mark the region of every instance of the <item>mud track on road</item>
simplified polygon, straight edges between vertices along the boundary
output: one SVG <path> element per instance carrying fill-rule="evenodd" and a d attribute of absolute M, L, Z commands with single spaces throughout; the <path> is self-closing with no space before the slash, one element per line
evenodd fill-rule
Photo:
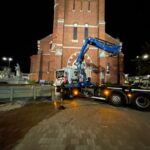
<path fill-rule="evenodd" d="M 13 148 L 25 135 L 32 127 L 36 125 L 41 121 L 50 117 L 56 113 L 60 111 L 54 107 L 54 103 L 52 102 L 33 102 L 25 105 L 20 108 L 15 109 L 7 111 L 0 111 L 0 149 L 3 150 L 9 150 Z"/>

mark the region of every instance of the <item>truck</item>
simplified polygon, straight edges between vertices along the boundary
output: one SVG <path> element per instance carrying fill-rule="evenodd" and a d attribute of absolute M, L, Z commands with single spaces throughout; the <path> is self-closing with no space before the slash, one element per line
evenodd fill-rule
<path fill-rule="evenodd" d="M 111 43 L 107 41 L 105 41 L 101 39 L 89 37 L 85 41 L 75 62 L 76 68 L 71 68 L 65 67 L 67 68 L 58 69 L 56 72 L 56 82 L 55 86 L 57 87 L 56 90 L 58 93 L 62 87 L 65 96 L 70 98 L 77 97 L 81 97 L 95 99 L 106 101 L 112 105 L 117 106 L 122 106 L 126 104 L 132 104 L 137 107 L 136 108 L 141 110 L 145 110 L 150 108 L 150 90 L 132 86 L 128 85 L 105 85 L 107 84 L 99 85 L 95 84 L 97 83 L 92 83 L 90 78 L 86 75 L 84 66 L 83 64 L 84 60 L 84 56 L 87 52 L 89 48 L 90 45 L 94 46 L 103 50 L 111 54 L 112 55 L 118 55 L 121 51 L 122 44 L 120 43 Z"/>

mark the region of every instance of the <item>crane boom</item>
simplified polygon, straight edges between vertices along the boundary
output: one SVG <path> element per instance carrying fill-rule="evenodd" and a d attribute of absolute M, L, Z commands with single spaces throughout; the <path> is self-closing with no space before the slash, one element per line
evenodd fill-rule
<path fill-rule="evenodd" d="M 88 49 L 88 45 L 92 45 L 105 51 L 114 55 L 118 54 L 120 52 L 121 48 L 121 43 L 117 44 L 112 43 L 101 39 L 89 37 L 89 38 L 86 39 L 83 45 L 77 58 L 76 63 L 81 63 L 83 60 L 83 58 Z"/>
<path fill-rule="evenodd" d="M 121 43 L 117 44 L 112 43 L 107 41 L 105 41 L 101 39 L 89 37 L 90 38 L 87 38 L 83 44 L 83 45 L 77 58 L 75 64 L 76 65 L 80 75 L 82 76 L 83 80 L 84 83 L 86 80 L 86 74 L 83 66 L 84 56 L 88 50 L 88 46 L 91 45 L 101 49 L 105 51 L 114 55 L 116 55 L 120 53 L 121 49 Z"/>

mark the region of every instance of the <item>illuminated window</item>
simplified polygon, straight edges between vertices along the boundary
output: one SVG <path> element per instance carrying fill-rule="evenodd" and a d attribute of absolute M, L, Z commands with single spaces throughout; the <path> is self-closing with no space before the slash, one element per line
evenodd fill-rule
<path fill-rule="evenodd" d="M 77 24 L 74 24 L 73 31 L 73 40 L 77 40 Z"/>
<path fill-rule="evenodd" d="M 107 63 L 106 69 L 106 73 L 109 74 L 110 74 L 110 63 Z"/>
<path fill-rule="evenodd" d="M 86 24 L 84 30 L 84 39 L 88 38 L 88 24 Z"/>

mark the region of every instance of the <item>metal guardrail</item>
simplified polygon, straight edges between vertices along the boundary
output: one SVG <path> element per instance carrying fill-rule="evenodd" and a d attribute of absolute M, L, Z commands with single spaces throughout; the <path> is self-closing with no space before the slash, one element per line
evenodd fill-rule
<path fill-rule="evenodd" d="M 6 100 L 13 101 L 13 99 L 18 98 L 33 98 L 34 100 L 38 97 L 51 97 L 53 100 L 53 98 L 55 94 L 55 88 L 52 86 L 33 86 L 29 85 L 31 86 L 0 86 L 0 101 Z"/>

